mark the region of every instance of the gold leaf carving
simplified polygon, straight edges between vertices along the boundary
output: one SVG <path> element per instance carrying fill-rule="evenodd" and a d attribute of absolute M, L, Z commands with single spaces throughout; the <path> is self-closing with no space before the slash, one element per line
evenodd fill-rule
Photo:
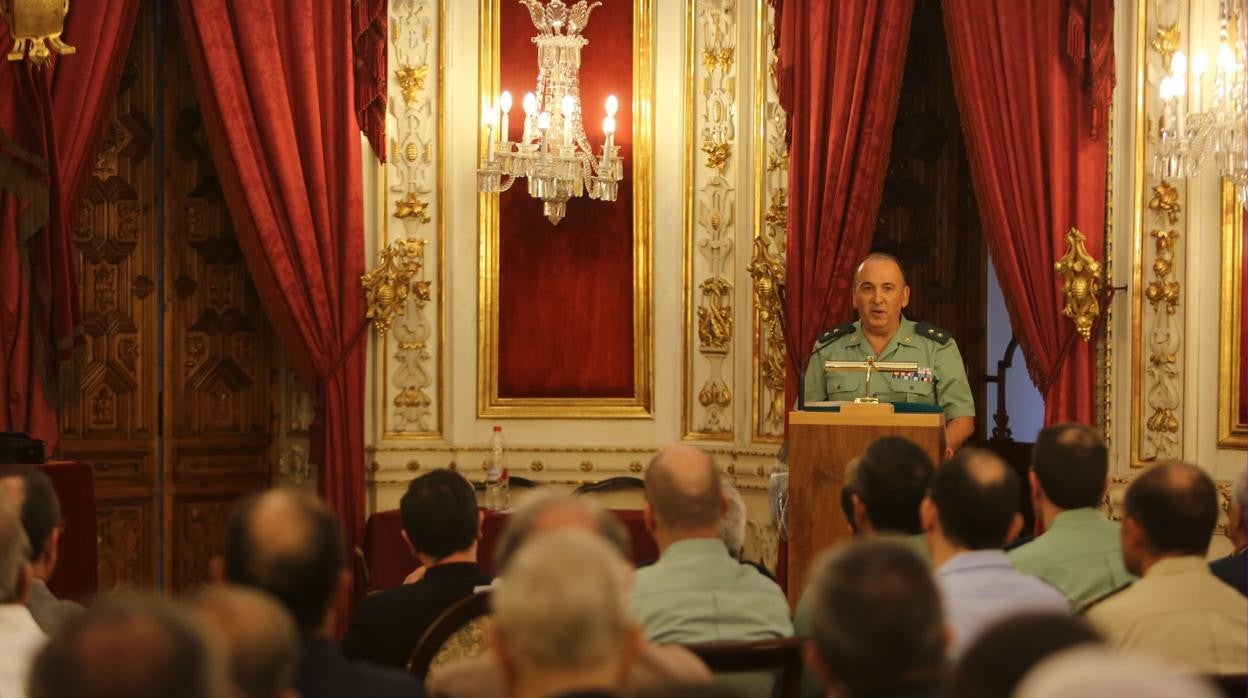
<path fill-rule="evenodd" d="M 1055 270 L 1063 279 L 1062 291 L 1066 298 L 1063 314 L 1074 321 L 1078 333 L 1084 341 L 1090 341 L 1093 324 L 1100 311 L 1099 298 L 1101 265 L 1087 251 L 1085 247 L 1086 237 L 1078 230 L 1072 227 L 1065 237 L 1068 249 L 1064 255 L 1055 264 Z"/>
<path fill-rule="evenodd" d="M 366 292 L 367 317 L 373 320 L 379 333 L 384 334 L 389 331 L 395 318 L 406 313 L 406 305 L 415 285 L 416 299 L 427 301 L 429 297 L 428 282 L 415 279 L 423 270 L 425 241 L 421 239 L 404 239 L 395 242 L 381 251 L 379 264 L 360 278 Z"/>
<path fill-rule="evenodd" d="M 401 91 L 405 104 L 411 106 L 415 101 L 419 93 L 425 89 L 429 67 L 427 63 L 418 65 L 400 65 L 395 72 L 395 76 Z"/>
<path fill-rule="evenodd" d="M 418 220 L 423 223 L 428 223 L 432 220 L 428 213 L 429 204 L 418 197 L 416 193 L 412 192 L 399 199 L 395 203 L 395 208 L 394 217 L 398 219 L 404 219 L 413 218 Z"/>

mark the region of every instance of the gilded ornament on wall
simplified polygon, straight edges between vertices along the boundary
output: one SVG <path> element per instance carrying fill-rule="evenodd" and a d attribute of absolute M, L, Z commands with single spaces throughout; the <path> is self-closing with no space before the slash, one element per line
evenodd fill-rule
<path fill-rule="evenodd" d="M 8 26 L 14 45 L 7 55 L 8 61 L 19 61 L 27 57 L 35 67 L 43 68 L 50 64 L 52 51 L 64 56 L 76 53 L 76 48 L 63 42 L 61 38 L 69 8 L 69 0 L 0 0 L 0 14 Z"/>
<path fill-rule="evenodd" d="M 1085 342 L 1091 339 L 1092 328 L 1100 311 L 1099 299 L 1101 266 L 1087 251 L 1085 247 L 1086 237 L 1078 230 L 1072 227 L 1065 237 L 1068 248 L 1066 253 L 1055 264 L 1055 270 L 1063 280 L 1062 291 L 1067 300 L 1062 313 L 1074 322 L 1078 334 Z"/>

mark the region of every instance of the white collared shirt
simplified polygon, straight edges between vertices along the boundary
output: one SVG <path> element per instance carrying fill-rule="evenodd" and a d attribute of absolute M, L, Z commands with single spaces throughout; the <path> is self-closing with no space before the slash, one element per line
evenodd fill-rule
<path fill-rule="evenodd" d="M 47 641 L 47 637 L 34 620 L 28 609 L 22 604 L 0 604 L 0 698 L 25 698 L 28 694 L 28 680 L 32 663 L 35 657 Z"/>

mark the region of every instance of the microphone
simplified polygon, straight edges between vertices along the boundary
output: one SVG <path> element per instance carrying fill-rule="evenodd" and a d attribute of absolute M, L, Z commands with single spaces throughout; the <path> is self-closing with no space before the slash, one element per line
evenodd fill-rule
<path fill-rule="evenodd" d="M 797 390 L 797 411 L 804 411 L 805 407 L 804 392 L 804 375 L 806 367 L 813 356 L 838 338 L 834 338 L 818 344 L 805 356 L 805 360 L 798 364 L 798 356 L 795 346 L 796 338 L 791 334 L 787 316 L 786 283 L 779 283 L 776 288 L 778 297 L 780 302 L 778 316 L 779 323 L 786 339 L 785 344 L 787 358 L 796 378 Z"/>

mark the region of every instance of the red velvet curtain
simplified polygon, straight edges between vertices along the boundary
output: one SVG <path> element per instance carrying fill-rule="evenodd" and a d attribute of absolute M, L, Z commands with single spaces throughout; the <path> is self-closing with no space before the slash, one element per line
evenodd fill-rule
<path fill-rule="evenodd" d="M 53 450 L 58 439 L 56 411 L 52 404 L 60 395 L 45 395 L 45 387 L 59 387 L 61 395 L 72 396 L 78 387 L 76 364 L 84 343 L 75 258 L 71 237 L 84 184 L 91 170 L 109 108 L 116 95 L 139 4 L 137 0 L 102 0 L 72 5 L 62 37 L 77 53 L 54 57 L 51 67 L 35 69 L 26 61 L 0 63 L 0 130 L 6 141 L 0 151 L 0 166 L 7 189 L 0 198 L 0 392 L 0 430 L 26 430 Z M 0 34 L 8 37 L 8 30 L 0 20 Z"/>
<path fill-rule="evenodd" d="M 1107 141 L 1097 129 L 1104 120 L 1106 68 L 1112 85 L 1112 59 L 1105 61 L 1106 44 L 1112 43 L 1112 2 L 1037 0 L 944 0 L 944 13 L 957 95 L 984 231 L 1015 334 L 1026 357 L 1031 377 L 1045 398 L 1046 424 L 1069 421 L 1091 424 L 1095 419 L 1095 344 L 1077 340 L 1063 358 L 1062 349 L 1074 326 L 1061 312 L 1065 302 L 1053 263 L 1065 253 L 1064 234 L 1073 226 L 1086 234 L 1088 252 L 1100 259 L 1104 241 Z"/>
<path fill-rule="evenodd" d="M 317 391 L 319 429 L 312 435 L 321 493 L 342 522 L 348 548 L 358 545 L 364 521 L 364 302 L 360 278 L 364 267 L 361 150 L 354 103 L 351 0 L 271 0 L 267 2 L 239 2 L 235 0 L 178 0 L 179 16 L 214 158 L 242 250 L 263 305 L 302 380 Z"/>
<path fill-rule="evenodd" d="M 850 316 L 852 276 L 856 264 L 869 250 L 878 212 L 889 156 L 913 9 L 913 0 L 786 0 L 777 6 L 780 99 L 789 116 L 790 147 L 786 301 L 787 335 L 793 357 L 805 358 L 821 330 Z M 795 399 L 798 374 L 804 365 L 789 373 L 786 388 L 789 404 Z"/>
<path fill-rule="evenodd" d="M 387 35 L 388 21 L 386 0 L 353 0 L 352 27 L 354 42 L 355 68 L 355 107 L 360 127 L 368 139 L 375 154 L 382 162 L 386 162 L 385 121 L 387 102 Z"/>

